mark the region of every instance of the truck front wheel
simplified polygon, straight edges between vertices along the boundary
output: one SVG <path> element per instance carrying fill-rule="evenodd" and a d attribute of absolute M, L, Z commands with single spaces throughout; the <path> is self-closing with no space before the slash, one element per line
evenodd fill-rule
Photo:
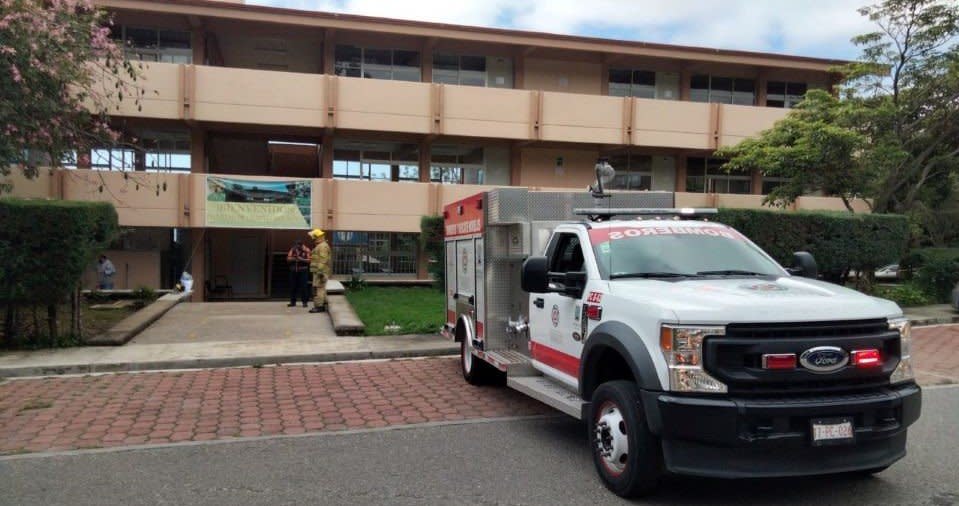
<path fill-rule="evenodd" d="M 461 340 L 461 351 L 460 362 L 462 373 L 464 378 L 469 384 L 478 386 L 490 383 L 494 381 L 496 371 L 490 364 L 473 355 L 472 351 L 472 347 L 468 337 Z"/>
<path fill-rule="evenodd" d="M 589 420 L 589 433 L 594 463 L 598 473 L 607 488 L 621 497 L 635 497 L 647 494 L 656 489 L 661 473 L 661 449 L 655 436 L 649 432 L 642 410 L 640 393 L 636 384 L 628 381 L 610 381 L 599 386 L 593 394 Z"/>

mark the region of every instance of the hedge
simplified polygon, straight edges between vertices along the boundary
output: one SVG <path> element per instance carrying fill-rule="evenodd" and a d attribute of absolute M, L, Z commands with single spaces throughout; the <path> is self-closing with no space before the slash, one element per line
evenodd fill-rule
<path fill-rule="evenodd" d="M 434 285 L 437 289 L 445 291 L 445 263 L 444 220 L 442 216 L 423 216 L 421 219 L 421 238 L 423 250 L 428 263 L 428 270 L 431 276 L 434 281 Z"/>
<path fill-rule="evenodd" d="M 86 202 L 31 200 L 4 198 L 0 200 L 0 289 L 0 304 L 7 306 L 6 335 L 11 338 L 11 324 L 17 306 L 42 305 L 48 307 L 48 314 L 55 314 L 56 305 L 66 300 L 67 296 L 76 290 L 85 268 L 92 262 L 97 254 L 108 246 L 117 235 L 118 227 L 117 213 L 111 204 Z"/>
<path fill-rule="evenodd" d="M 818 264 L 820 273 L 824 278 L 839 282 L 848 271 L 872 272 L 878 267 L 899 261 L 907 250 L 909 238 L 909 224 L 906 216 L 881 214 L 856 214 L 841 212 L 786 212 L 752 209 L 720 209 L 717 220 L 738 230 L 757 244 L 784 266 L 791 266 L 793 251 L 807 251 L 813 254 Z"/>

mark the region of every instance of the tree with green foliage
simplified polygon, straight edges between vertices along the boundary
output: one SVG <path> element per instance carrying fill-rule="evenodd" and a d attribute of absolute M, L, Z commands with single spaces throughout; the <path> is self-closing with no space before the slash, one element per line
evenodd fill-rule
<path fill-rule="evenodd" d="M 9 175 L 11 170 L 20 170 L 28 177 L 36 177 L 41 166 L 58 167 L 72 158 L 75 151 L 116 143 L 120 135 L 109 125 L 108 112 L 122 100 L 134 100 L 138 105 L 144 91 L 136 86 L 141 64 L 125 60 L 122 48 L 110 38 L 110 20 L 104 12 L 95 8 L 90 0 L 0 0 L 0 175 Z M 10 190 L 8 185 L 0 190 Z"/>
<path fill-rule="evenodd" d="M 821 91 L 809 91 L 804 104 L 759 138 L 749 139 L 720 153 L 729 159 L 727 169 L 759 169 L 767 174 L 795 179 L 769 198 L 779 205 L 791 203 L 803 193 L 818 190 L 845 199 L 859 195 L 870 198 L 874 212 L 908 212 L 924 207 L 934 208 L 951 198 L 959 169 L 959 4 L 937 0 L 886 0 L 882 3 L 862 8 L 859 12 L 875 23 L 879 30 L 852 39 L 862 50 L 861 60 L 841 68 L 845 80 L 838 100 Z"/>
<path fill-rule="evenodd" d="M 725 167 L 729 170 L 745 170 L 759 169 L 769 176 L 788 178 L 785 182 L 766 195 L 764 202 L 779 207 L 785 207 L 804 194 L 820 191 L 840 197 L 848 210 L 853 213 L 852 199 L 863 195 L 874 173 L 864 151 L 867 141 L 866 137 L 848 125 L 850 112 L 839 100 L 823 90 L 811 90 L 793 112 L 771 129 L 754 138 L 746 139 L 737 145 L 719 150 L 716 155 L 729 160 Z"/>

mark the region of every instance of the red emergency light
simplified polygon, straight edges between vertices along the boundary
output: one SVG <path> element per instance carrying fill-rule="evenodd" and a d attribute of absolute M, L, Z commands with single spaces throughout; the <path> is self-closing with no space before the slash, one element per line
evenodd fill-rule
<path fill-rule="evenodd" d="M 772 370 L 791 370 L 796 368 L 796 353 L 783 353 L 781 354 L 764 354 L 762 357 L 762 368 Z"/>
<path fill-rule="evenodd" d="M 593 320 L 601 320 L 602 316 L 602 307 L 598 305 L 586 305 L 586 315 L 588 319 Z"/>
<path fill-rule="evenodd" d="M 882 363 L 880 351 L 877 349 L 866 349 L 864 350 L 856 350 L 851 353 L 851 359 L 852 365 L 858 368 L 868 368 L 878 366 Z"/>

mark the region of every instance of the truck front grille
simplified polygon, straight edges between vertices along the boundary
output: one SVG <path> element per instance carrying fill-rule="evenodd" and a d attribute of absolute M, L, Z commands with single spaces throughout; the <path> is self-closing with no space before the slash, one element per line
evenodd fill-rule
<path fill-rule="evenodd" d="M 786 393 L 795 394 L 808 394 L 862 390 L 888 384 L 888 378 L 899 362 L 900 348 L 898 332 L 890 329 L 885 319 L 869 320 L 784 323 L 734 323 L 726 326 L 726 335 L 707 337 L 704 344 L 703 360 L 705 369 L 719 380 L 727 384 L 730 392 L 736 394 L 761 395 Z M 879 349 L 882 357 L 882 366 L 870 369 L 859 369 L 849 365 L 832 373 L 815 373 L 799 366 L 793 370 L 767 370 L 762 368 L 762 354 L 794 353 L 798 357 L 806 350 L 818 346 L 836 346 L 849 352 L 860 349 Z"/>

